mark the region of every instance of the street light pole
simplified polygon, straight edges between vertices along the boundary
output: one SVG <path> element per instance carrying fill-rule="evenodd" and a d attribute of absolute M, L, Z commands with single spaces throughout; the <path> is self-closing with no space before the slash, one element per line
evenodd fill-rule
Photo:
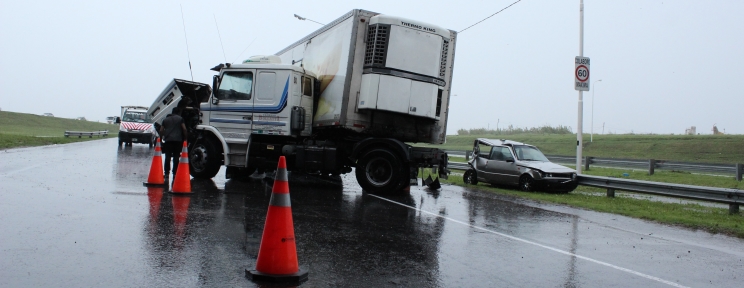
<path fill-rule="evenodd" d="M 590 143 L 593 142 L 593 117 L 594 99 L 594 95 L 596 88 L 595 83 L 597 82 L 601 82 L 602 80 L 600 79 L 593 82 L 592 87 L 595 89 L 592 89 L 592 111 L 591 126 Z"/>

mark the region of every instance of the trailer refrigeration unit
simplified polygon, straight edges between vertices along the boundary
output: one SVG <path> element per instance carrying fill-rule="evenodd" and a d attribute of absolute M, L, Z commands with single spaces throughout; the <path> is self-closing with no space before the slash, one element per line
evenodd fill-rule
<path fill-rule="evenodd" d="M 211 69 L 218 72 L 213 79 L 211 96 L 181 90 L 176 96 L 189 99 L 163 101 L 171 94 L 164 91 L 148 112 L 159 123 L 177 102 L 198 116 L 190 144 L 191 175 L 200 178 L 210 178 L 216 175 L 222 165 L 227 166 L 226 177 L 230 178 L 260 170 L 274 170 L 280 155 L 287 156 L 288 170 L 328 176 L 349 173 L 355 168 L 357 180 L 364 190 L 374 192 L 392 192 L 416 182 L 419 168 L 431 168 L 440 177 L 447 177 L 447 153 L 437 148 L 414 147 L 406 143 L 443 144 L 445 140 L 455 48 L 456 32 L 418 21 L 361 10 L 353 10 L 274 55 L 252 57 L 240 64 L 221 64 Z M 183 89 L 201 89 L 204 84 L 199 84 Z"/>

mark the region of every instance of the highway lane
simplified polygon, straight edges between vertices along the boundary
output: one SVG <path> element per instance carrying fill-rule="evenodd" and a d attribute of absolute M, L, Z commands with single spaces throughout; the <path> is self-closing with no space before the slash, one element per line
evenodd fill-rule
<path fill-rule="evenodd" d="M 351 173 L 343 176 L 343 184 L 322 182 L 294 173 L 289 179 L 299 263 L 310 271 L 307 287 L 441 287 L 558 286 L 581 287 L 739 287 L 744 266 L 744 240 L 658 224 L 620 216 L 534 202 L 446 185 L 439 192 L 413 186 L 408 194 L 397 196 L 378 196 L 362 192 Z M 270 182 L 224 180 L 224 170 L 212 180 L 191 180 L 195 195 L 189 198 L 173 197 L 162 191 L 141 186 L 149 170 L 152 151 L 142 144 L 118 149 L 114 138 L 80 143 L 0 151 L 0 286 L 151 286 L 258 286 L 244 276 L 244 269 L 254 266 L 270 195 Z"/>

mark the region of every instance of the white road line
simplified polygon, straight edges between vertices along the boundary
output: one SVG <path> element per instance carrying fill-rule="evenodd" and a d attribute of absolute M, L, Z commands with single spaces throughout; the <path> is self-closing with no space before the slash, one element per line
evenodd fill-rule
<path fill-rule="evenodd" d="M 4 177 L 8 176 L 21 172 L 26 171 L 40 166 L 42 165 L 33 165 L 35 166 L 31 166 L 23 168 L 16 170 L 11 171 L 3 174 L 0 174 L 0 177 Z"/>
<path fill-rule="evenodd" d="M 680 284 L 636 271 L 587 257 L 541 244 L 531 241 L 506 234 L 490 230 L 480 227 L 472 225 L 468 223 L 447 217 L 411 206 L 397 202 L 372 194 L 367 194 L 367 195 L 393 203 L 402 206 L 424 213 L 441 218 L 476 229 L 491 233 L 497 235 L 517 241 L 536 246 L 566 255 L 571 256 L 598 264 L 635 275 L 669 285 L 675 287 L 687 287 Z"/>

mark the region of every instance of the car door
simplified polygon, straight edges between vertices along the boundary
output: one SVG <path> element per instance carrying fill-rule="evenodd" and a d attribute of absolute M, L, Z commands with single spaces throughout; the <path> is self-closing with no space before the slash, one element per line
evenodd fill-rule
<path fill-rule="evenodd" d="M 489 170 L 492 170 L 496 176 L 498 182 L 502 184 L 513 185 L 518 183 L 519 169 L 515 163 L 515 159 L 509 147 L 505 146 L 498 147 L 494 147 L 492 154 L 493 161 L 489 162 Z"/>
<path fill-rule="evenodd" d="M 474 162 L 476 167 L 477 172 L 477 176 L 481 182 L 493 183 L 498 180 L 497 176 L 494 172 L 489 166 L 493 160 L 491 160 L 491 156 L 492 152 L 495 147 L 488 146 L 481 144 L 478 149 L 478 153 L 474 156 L 476 157 Z"/>

